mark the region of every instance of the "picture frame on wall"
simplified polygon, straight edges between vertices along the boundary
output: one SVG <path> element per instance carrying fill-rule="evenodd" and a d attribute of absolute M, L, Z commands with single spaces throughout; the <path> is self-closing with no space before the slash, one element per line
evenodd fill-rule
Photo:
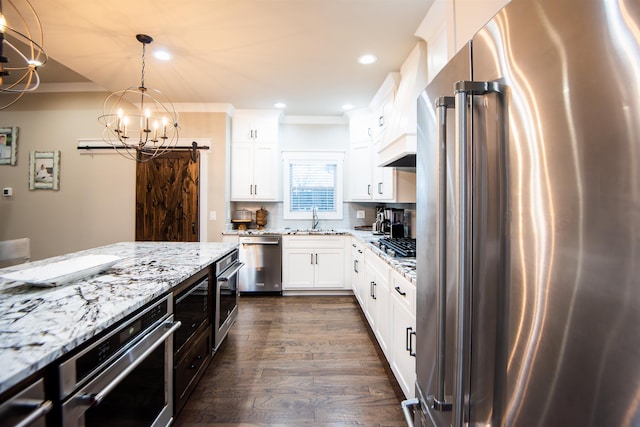
<path fill-rule="evenodd" d="M 17 157 L 18 129 L 18 127 L 0 127 L 0 165 L 16 165 Z"/>
<path fill-rule="evenodd" d="M 29 179 L 29 190 L 35 190 L 40 189 L 59 190 L 60 160 L 60 151 L 30 151 Z"/>

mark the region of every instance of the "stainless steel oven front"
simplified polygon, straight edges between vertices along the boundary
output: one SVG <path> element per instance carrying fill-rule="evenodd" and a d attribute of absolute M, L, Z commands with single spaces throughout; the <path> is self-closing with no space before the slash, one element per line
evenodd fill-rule
<path fill-rule="evenodd" d="M 170 295 L 122 321 L 103 336 L 59 365 L 62 406 L 62 422 L 63 426 L 84 426 L 88 427 L 105 426 L 168 426 L 173 420 L 173 334 L 180 326 L 180 322 L 173 322 L 173 299 Z"/>
<path fill-rule="evenodd" d="M 238 260 L 238 250 L 236 249 L 215 263 L 216 289 L 215 296 L 215 311 L 213 329 L 214 342 L 213 351 L 216 351 L 226 336 L 230 328 L 235 321 L 237 316 L 239 291 L 238 293 L 238 273 L 244 264 Z"/>

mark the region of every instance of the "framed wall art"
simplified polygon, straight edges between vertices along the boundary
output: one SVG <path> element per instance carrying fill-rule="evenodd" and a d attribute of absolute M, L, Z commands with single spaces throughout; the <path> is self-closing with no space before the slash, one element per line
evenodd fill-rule
<path fill-rule="evenodd" d="M 0 165 L 15 165 L 17 160 L 18 127 L 0 127 Z"/>
<path fill-rule="evenodd" d="M 59 190 L 60 160 L 60 151 L 48 151 L 44 152 L 38 151 L 30 151 L 29 179 L 29 189 L 32 190 L 40 189 Z"/>

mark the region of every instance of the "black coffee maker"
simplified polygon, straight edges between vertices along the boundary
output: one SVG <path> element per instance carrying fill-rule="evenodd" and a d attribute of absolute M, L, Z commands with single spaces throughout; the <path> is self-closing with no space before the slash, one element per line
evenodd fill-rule
<path fill-rule="evenodd" d="M 407 236 L 405 236 L 404 213 L 404 209 L 394 208 L 391 211 L 389 234 L 391 238 L 403 238 Z"/>

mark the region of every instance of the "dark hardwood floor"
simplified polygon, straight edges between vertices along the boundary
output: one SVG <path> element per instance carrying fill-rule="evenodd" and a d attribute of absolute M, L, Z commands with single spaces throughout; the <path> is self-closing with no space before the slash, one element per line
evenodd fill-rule
<path fill-rule="evenodd" d="M 400 405 L 403 396 L 384 357 L 363 318 L 355 298 L 348 296 L 263 297 L 243 296 L 240 300 L 238 319 L 185 407 L 174 423 L 175 427 L 218 426 L 406 426 Z"/>

